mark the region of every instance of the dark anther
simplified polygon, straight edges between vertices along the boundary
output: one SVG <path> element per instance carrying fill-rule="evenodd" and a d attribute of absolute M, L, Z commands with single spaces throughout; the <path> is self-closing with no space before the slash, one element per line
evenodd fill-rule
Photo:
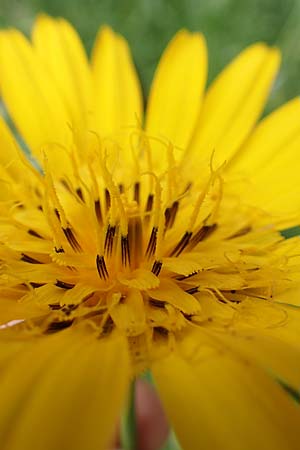
<path fill-rule="evenodd" d="M 137 203 L 138 205 L 140 202 L 140 183 L 138 182 L 137 181 L 134 185 L 134 199 Z"/>
<path fill-rule="evenodd" d="M 42 239 L 44 238 L 38 233 L 34 230 L 33 229 L 29 229 L 28 232 L 28 234 L 31 234 L 29 235 Z"/>
<path fill-rule="evenodd" d="M 124 192 L 124 185 L 120 183 L 119 186 L 118 184 L 120 194 L 123 194 Z"/>
<path fill-rule="evenodd" d="M 44 286 L 45 284 L 46 283 L 42 283 L 30 282 L 29 284 L 34 288 L 38 288 Z"/>
<path fill-rule="evenodd" d="M 38 205 L 37 208 L 38 210 L 43 211 L 43 209 L 42 205 Z"/>
<path fill-rule="evenodd" d="M 103 335 L 107 335 L 108 334 L 113 330 L 114 326 L 114 325 L 113 321 L 110 316 L 106 319 L 106 321 L 103 326 L 102 333 Z"/>
<path fill-rule="evenodd" d="M 138 268 L 139 264 L 142 257 L 143 241 L 143 233 L 142 222 L 140 217 L 130 217 L 128 221 L 128 238 L 130 253 L 130 263 L 132 264 L 132 268 Z"/>
<path fill-rule="evenodd" d="M 73 288 L 75 285 L 76 284 L 69 283 L 59 280 L 57 280 L 55 284 L 55 286 L 59 287 L 60 288 L 68 290 Z"/>
<path fill-rule="evenodd" d="M 166 208 L 164 215 L 165 215 L 165 230 L 167 230 L 170 222 L 171 212 L 171 208 Z"/>
<path fill-rule="evenodd" d="M 148 212 L 150 212 L 152 210 L 154 198 L 153 194 L 149 194 L 147 200 L 145 211 Z"/>
<path fill-rule="evenodd" d="M 216 230 L 217 226 L 217 224 L 214 224 L 210 225 L 205 225 L 203 226 L 196 232 L 191 241 L 191 245 L 195 246 L 196 245 L 200 242 L 204 240 L 208 237 Z"/>
<path fill-rule="evenodd" d="M 64 305 L 63 306 L 58 303 L 55 303 L 47 305 L 49 306 L 51 310 L 58 310 L 62 309 L 62 308 Z"/>
<path fill-rule="evenodd" d="M 22 252 L 21 261 L 22 261 L 33 264 L 41 264 L 43 263 L 39 261 L 23 253 Z"/>
<path fill-rule="evenodd" d="M 98 223 L 102 225 L 103 223 L 102 213 L 101 208 L 100 200 L 98 198 L 96 201 L 95 199 L 94 205 L 96 216 L 97 217 Z"/>
<path fill-rule="evenodd" d="M 149 304 L 152 306 L 163 309 L 165 306 L 165 302 L 163 301 L 156 300 L 151 298 L 149 301 Z"/>
<path fill-rule="evenodd" d="M 146 205 L 145 210 L 146 213 L 150 213 L 152 211 L 154 198 L 153 194 L 149 194 L 148 196 Z M 149 214 L 145 216 L 145 221 L 148 222 L 150 218 L 150 216 Z"/>
<path fill-rule="evenodd" d="M 178 210 L 179 206 L 179 202 L 177 201 L 175 201 L 170 208 L 166 208 L 165 213 L 165 230 L 169 229 L 173 227 Z"/>
<path fill-rule="evenodd" d="M 149 258 L 154 255 L 156 249 L 157 239 L 157 235 L 158 229 L 157 227 L 153 227 L 151 233 L 151 234 L 147 248 L 146 252 L 146 256 Z"/>
<path fill-rule="evenodd" d="M 35 187 L 34 191 L 37 196 L 37 197 L 41 198 L 42 196 L 42 195 L 38 187 Z"/>
<path fill-rule="evenodd" d="M 64 314 L 68 316 L 70 315 L 72 311 L 76 310 L 79 306 L 80 305 L 70 304 L 68 305 L 67 305 L 62 308 L 62 312 L 66 313 Z"/>
<path fill-rule="evenodd" d="M 96 260 L 96 264 L 98 273 L 101 279 L 105 279 L 104 280 L 108 278 L 108 273 L 105 261 L 104 256 L 97 255 Z"/>
<path fill-rule="evenodd" d="M 106 233 L 105 240 L 104 249 L 107 255 L 112 255 L 114 236 L 115 238 L 116 227 L 114 226 L 108 225 L 108 227 Z"/>
<path fill-rule="evenodd" d="M 58 209 L 55 208 L 54 211 L 56 216 L 59 221 L 60 221 L 60 215 Z"/>
<path fill-rule="evenodd" d="M 186 187 L 183 192 L 182 195 L 184 195 L 189 192 L 193 184 L 190 182 L 188 183 L 187 183 Z"/>
<path fill-rule="evenodd" d="M 108 211 L 111 206 L 111 200 L 110 193 L 107 188 L 106 190 L 105 188 L 105 203 L 106 211 Z"/>
<path fill-rule="evenodd" d="M 160 335 L 165 337 L 168 336 L 168 332 L 169 333 L 167 329 L 163 327 L 158 326 L 153 328 L 154 332 L 158 333 Z"/>
<path fill-rule="evenodd" d="M 187 319 L 188 321 L 192 321 L 193 315 L 192 314 L 182 313 L 186 320 Z"/>
<path fill-rule="evenodd" d="M 49 324 L 48 328 L 46 331 L 46 333 L 54 333 L 67 328 L 71 326 L 73 322 L 73 320 L 67 320 L 63 321 L 53 321 L 53 322 Z"/>
<path fill-rule="evenodd" d="M 81 247 L 76 238 L 71 228 L 69 227 L 65 228 L 62 228 L 63 232 L 74 251 L 80 251 L 81 249 Z"/>
<path fill-rule="evenodd" d="M 60 179 L 60 181 L 61 183 L 68 192 L 71 192 L 71 190 L 68 183 L 65 179 Z"/>
<path fill-rule="evenodd" d="M 191 238 L 192 234 L 192 232 L 189 232 L 187 230 L 181 239 L 171 253 L 170 256 L 179 256 L 186 247 L 188 244 Z"/>
<path fill-rule="evenodd" d="M 239 237 L 243 236 L 247 234 L 252 230 L 251 226 L 247 226 L 239 230 L 235 233 L 228 237 L 227 236 L 227 240 L 228 240 Z"/>
<path fill-rule="evenodd" d="M 162 262 L 156 260 L 153 264 L 152 268 L 151 270 L 154 275 L 158 276 L 161 270 L 162 266 Z"/>
<path fill-rule="evenodd" d="M 84 202 L 84 198 L 83 195 L 82 190 L 79 186 L 76 190 L 76 192 L 77 196 L 81 199 L 80 200 Z"/>
<path fill-rule="evenodd" d="M 192 295 L 198 292 L 199 292 L 199 286 L 195 286 L 197 287 L 193 287 L 191 288 L 186 290 L 185 292 Z"/>
<path fill-rule="evenodd" d="M 54 249 L 56 253 L 64 253 L 64 249 L 61 247 L 57 248 L 56 246 Z"/>
<path fill-rule="evenodd" d="M 122 265 L 125 266 L 130 264 L 130 256 L 129 241 L 128 236 L 122 236 L 121 239 L 121 251 Z"/>

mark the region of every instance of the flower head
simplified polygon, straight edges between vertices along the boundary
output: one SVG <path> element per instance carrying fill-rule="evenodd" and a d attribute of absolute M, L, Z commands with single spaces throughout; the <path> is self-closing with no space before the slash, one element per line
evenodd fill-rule
<path fill-rule="evenodd" d="M 141 92 L 126 41 L 106 26 L 99 31 L 90 65 L 76 33 L 67 22 L 40 15 L 33 28 L 32 43 L 16 30 L 3 31 L 0 36 L 0 82 L 2 98 L 19 134 L 31 152 L 32 161 L 27 160 L 4 120 L 0 121 L 1 203 L 0 235 L 1 281 L 0 319 L 3 326 L 0 334 L 1 394 L 5 407 L 0 416 L 0 432 L 8 450 L 20 448 L 47 449 L 105 449 L 122 405 L 130 379 L 152 369 L 165 408 L 185 449 L 297 448 L 300 411 L 275 379 L 297 388 L 300 382 L 298 285 L 299 273 L 299 238 L 285 240 L 279 230 L 298 223 L 299 186 L 296 161 L 300 137 L 300 99 L 294 99 L 255 126 L 276 75 L 280 59 L 278 50 L 259 43 L 247 48 L 219 76 L 204 95 L 207 59 L 204 37 L 181 30 L 170 43 L 160 61 L 152 84 L 145 121 L 143 117 Z M 22 322 L 8 326 L 9 322 L 18 319 Z"/>

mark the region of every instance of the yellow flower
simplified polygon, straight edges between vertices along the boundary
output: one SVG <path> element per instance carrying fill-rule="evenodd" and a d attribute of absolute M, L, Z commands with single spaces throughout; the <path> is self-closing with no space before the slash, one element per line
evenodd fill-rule
<path fill-rule="evenodd" d="M 243 450 L 299 449 L 300 410 L 294 401 L 279 384 L 278 380 L 297 390 L 300 385 L 299 238 L 283 239 L 279 230 L 297 224 L 300 203 L 299 162 L 300 128 L 300 100 L 292 100 L 257 124 L 281 60 L 278 50 L 259 43 L 249 47 L 230 63 L 204 94 L 207 66 L 206 44 L 200 33 L 179 32 L 166 49 L 156 70 L 144 121 L 141 91 L 126 41 L 106 26 L 99 31 L 90 65 L 77 34 L 67 22 L 40 15 L 34 26 L 31 43 L 15 29 L 0 32 L 0 84 L 2 98 L 19 134 L 28 147 L 35 162 L 27 160 L 4 120 L 0 120 L 0 169 L 1 191 L 0 250 L 1 268 L 0 335 L 1 395 L 0 430 L 2 450 L 105 450 L 123 405 L 131 378 L 150 368 L 167 414 L 184 449 Z"/>

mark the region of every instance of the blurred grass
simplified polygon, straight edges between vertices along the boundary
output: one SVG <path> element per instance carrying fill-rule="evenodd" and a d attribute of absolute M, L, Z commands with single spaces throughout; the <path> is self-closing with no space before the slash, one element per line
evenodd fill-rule
<path fill-rule="evenodd" d="M 283 52 L 283 66 L 269 102 L 268 110 L 300 93 L 300 53 L 299 49 L 300 35 L 300 0 L 212 0 L 208 1 L 194 0 L 29 0 L 0 0 L 0 26 L 15 26 L 29 33 L 32 22 L 37 13 L 43 11 L 55 16 L 64 16 L 73 23 L 81 35 L 87 48 L 91 49 L 95 34 L 100 24 L 107 23 L 111 25 L 129 40 L 146 95 L 149 89 L 151 79 L 160 54 L 170 38 L 180 27 L 186 27 L 192 30 L 201 30 L 206 36 L 210 53 L 210 61 L 209 78 L 212 79 L 227 62 L 243 48 L 250 43 L 261 40 L 280 47 Z"/>

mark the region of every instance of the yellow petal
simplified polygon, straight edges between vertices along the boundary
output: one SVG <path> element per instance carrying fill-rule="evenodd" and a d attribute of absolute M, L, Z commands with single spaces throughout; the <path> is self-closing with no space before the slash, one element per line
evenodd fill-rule
<path fill-rule="evenodd" d="M 174 353 L 165 359 L 155 362 L 153 372 L 160 396 L 182 447 L 191 450 L 207 449 L 222 450 L 252 450 L 256 448 L 269 450 L 298 449 L 299 437 L 300 409 L 275 381 L 259 369 L 242 360 L 235 360 L 222 352 L 205 352 L 201 359 L 201 342 L 195 341 L 191 359 L 187 360 L 180 354 Z"/>
<path fill-rule="evenodd" d="M 24 185 L 28 186 L 32 183 L 33 184 L 37 182 L 29 171 L 24 181 L 24 171 L 26 168 L 21 159 L 21 150 L 12 133 L 2 117 L 0 117 L 0 149 L 1 147 L 0 156 L 0 181 L 1 185 L 0 190 L 0 198 L 6 201 L 13 198 L 18 201 L 20 201 L 17 194 L 18 188 L 17 183 L 21 184 L 24 192 Z"/>
<path fill-rule="evenodd" d="M 200 302 L 197 301 L 196 298 L 186 292 L 178 287 L 176 283 L 168 280 L 161 280 L 160 286 L 157 288 L 148 290 L 148 295 L 152 298 L 159 301 L 166 302 L 172 305 L 176 308 L 187 314 L 191 314 L 200 311 L 201 307 Z"/>
<path fill-rule="evenodd" d="M 300 205 L 299 162 L 300 128 L 299 120 L 300 112 L 300 101 L 297 97 L 271 114 L 262 121 L 228 167 L 229 176 L 237 175 L 247 180 L 242 195 L 245 202 L 254 204 L 267 211 L 277 213 L 285 213 L 299 209 Z"/>
<path fill-rule="evenodd" d="M 255 363 L 259 365 L 264 369 L 271 372 L 275 376 L 283 380 L 297 391 L 300 385 L 300 350 L 279 339 L 266 335 L 258 330 L 250 330 L 247 332 L 240 332 L 233 335 L 227 334 L 221 336 L 222 341 L 240 355 L 249 358 Z"/>
<path fill-rule="evenodd" d="M 130 289 L 128 293 L 124 302 L 121 301 L 110 309 L 110 314 L 118 329 L 122 330 L 127 333 L 131 335 L 138 335 L 145 331 L 146 325 L 145 308 L 142 294 L 136 289 Z"/>
<path fill-rule="evenodd" d="M 137 126 L 137 123 L 142 121 L 142 100 L 140 87 L 137 76 L 127 43 L 124 38 L 116 34 L 108 27 L 103 27 L 98 34 L 92 56 L 92 67 L 95 91 L 94 93 L 95 101 L 95 127 L 102 137 L 118 132 L 123 128 Z"/>
<path fill-rule="evenodd" d="M 142 290 L 151 289 L 155 288 L 159 286 L 160 282 L 159 278 L 150 271 L 142 269 L 136 269 L 127 274 L 120 272 L 118 275 L 118 280 L 123 284 L 131 288 Z"/>
<path fill-rule="evenodd" d="M 5 122 L 1 116 L 0 119 L 0 143 L 1 147 L 0 158 L 0 165 L 6 169 L 10 175 L 14 177 L 14 179 L 20 180 L 21 176 L 20 174 L 24 172 L 24 168 L 21 163 L 19 153 L 21 151 L 18 144 L 15 139 L 12 133 Z"/>
<path fill-rule="evenodd" d="M 43 14 L 38 17 L 34 25 L 32 34 L 33 44 L 38 54 L 54 81 L 72 119 L 75 126 L 88 125 L 88 114 L 90 114 L 91 77 L 86 54 L 77 32 L 74 29 L 68 22 L 62 19 L 53 19 Z"/>
<path fill-rule="evenodd" d="M 0 324 L 4 325 L 11 321 L 16 320 L 30 319 L 34 317 L 38 317 L 43 315 L 49 312 L 49 306 L 44 307 L 33 303 L 28 304 L 28 303 L 21 302 L 11 298 L 12 293 L 6 293 L 8 298 L 4 298 L 3 291 L 1 288 L 0 314 Z"/>
<path fill-rule="evenodd" d="M 8 450 L 24 449 L 63 450 L 69 448 L 81 450 L 107 449 L 126 393 L 129 373 L 128 356 L 124 341 L 120 338 L 101 340 L 78 330 L 59 333 L 54 336 L 26 341 L 23 349 L 12 358 L 1 376 L 1 398 L 4 406 L 0 411 L 0 428 L 2 447 Z M 16 352 L 14 341 L 11 349 Z M 11 342 L 7 341 L 5 345 L 9 346 Z"/>
<path fill-rule="evenodd" d="M 0 80 L 2 97 L 19 131 L 35 155 L 39 156 L 42 149 L 43 144 L 51 142 L 58 142 L 63 145 L 69 142 L 70 136 L 70 119 L 60 96 L 50 76 L 42 62 L 34 52 L 31 46 L 22 34 L 14 30 L 9 30 L 0 33 Z"/>
<path fill-rule="evenodd" d="M 199 162 L 208 163 L 213 153 L 213 163 L 217 166 L 230 159 L 238 149 L 248 135 L 262 111 L 279 66 L 280 60 L 280 55 L 277 49 L 270 48 L 261 43 L 250 46 L 229 64 L 213 83 L 207 93 L 193 139 L 188 153 L 191 163 L 195 163 L 194 157 Z"/>
<path fill-rule="evenodd" d="M 255 301 L 252 298 L 252 301 L 243 302 L 245 305 L 236 317 L 236 325 L 247 325 L 259 327 L 259 333 L 262 335 L 278 339 L 286 343 L 299 351 L 300 349 L 299 335 L 300 323 L 300 308 L 277 302 L 273 305 L 265 306 L 267 302 Z"/>
<path fill-rule="evenodd" d="M 173 38 L 164 53 L 155 74 L 150 93 L 147 111 L 146 130 L 150 135 L 165 138 L 173 144 L 183 149 L 186 147 L 190 140 L 200 110 L 201 102 L 207 75 L 207 54 L 205 41 L 203 36 L 198 33 L 192 34 L 183 29 Z"/>

